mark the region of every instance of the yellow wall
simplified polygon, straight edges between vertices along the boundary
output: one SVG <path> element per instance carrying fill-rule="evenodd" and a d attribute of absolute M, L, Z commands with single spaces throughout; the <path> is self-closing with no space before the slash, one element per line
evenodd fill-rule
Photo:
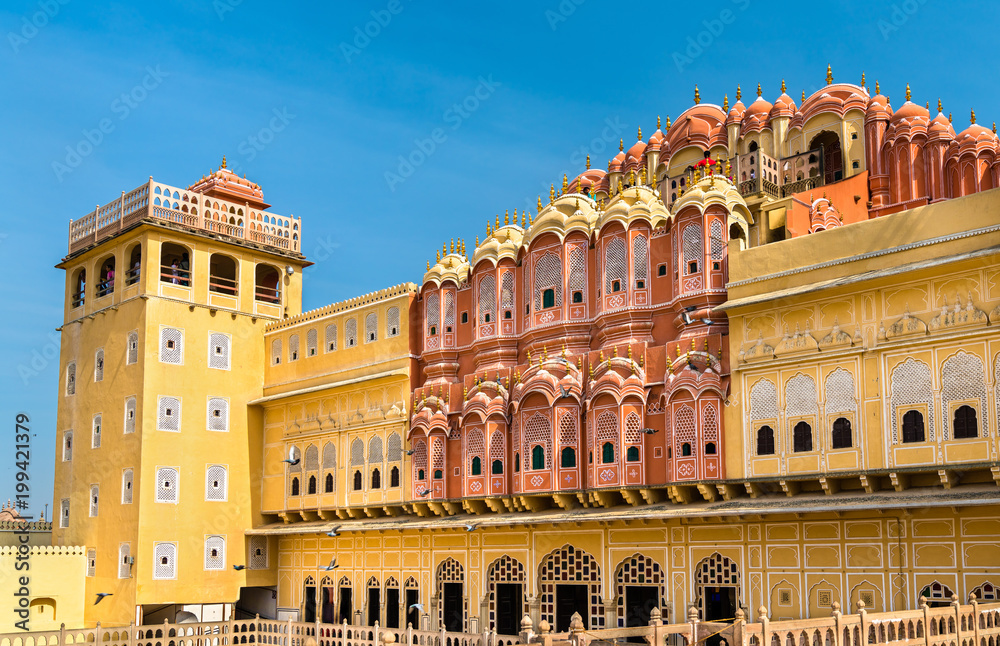
<path fill-rule="evenodd" d="M 5 632 L 14 632 L 16 623 L 22 621 L 24 617 L 14 612 L 21 598 L 28 599 L 29 606 L 28 629 L 33 631 L 46 630 L 57 630 L 63 622 L 67 628 L 84 628 L 84 620 L 86 568 L 86 549 L 81 546 L 40 546 L 31 548 L 26 560 L 18 558 L 18 548 L 3 546 L 0 550 L 0 593 L 5 601 L 0 608 L 0 626 L 5 626 Z M 22 588 L 26 588 L 28 594 L 24 597 L 18 596 Z M 29 577 L 26 587 L 20 579 L 25 576 Z M 24 563 L 28 563 L 28 569 L 17 569 L 24 567 Z"/>

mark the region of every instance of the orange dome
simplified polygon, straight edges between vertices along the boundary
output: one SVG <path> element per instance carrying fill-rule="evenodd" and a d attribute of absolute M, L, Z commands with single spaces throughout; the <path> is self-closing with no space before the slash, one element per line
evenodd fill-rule
<path fill-rule="evenodd" d="M 637 168 L 645 165 L 645 154 L 647 146 L 645 142 L 639 139 L 626 153 L 625 156 L 625 168 Z"/>
<path fill-rule="evenodd" d="M 977 124 L 973 124 L 957 135 L 956 140 L 960 147 L 959 154 L 972 153 L 976 154 L 985 150 L 997 150 L 997 135 L 989 129 Z"/>
<path fill-rule="evenodd" d="M 650 138 L 647 147 L 647 151 L 659 151 L 662 144 L 665 138 L 663 132 L 658 128 L 653 134 Z"/>
<path fill-rule="evenodd" d="M 951 123 L 943 113 L 939 112 L 936 117 L 932 120 L 928 130 L 928 141 L 945 140 L 949 141 L 955 139 L 956 135 Z"/>
<path fill-rule="evenodd" d="M 728 136 L 724 124 L 726 115 L 722 111 L 720 107 L 712 104 L 701 103 L 690 108 L 681 114 L 666 133 L 666 140 L 663 147 L 668 147 L 670 151 L 678 151 L 689 146 L 696 146 L 704 150 L 708 150 L 715 145 L 728 145 Z"/>
<path fill-rule="evenodd" d="M 767 117 L 770 119 L 777 117 L 791 117 L 796 111 L 796 106 L 792 99 L 787 94 L 783 92 L 775 102 Z"/>
<path fill-rule="evenodd" d="M 892 116 L 892 111 L 888 104 L 888 100 L 883 94 L 878 94 L 870 99 L 866 111 L 866 121 L 879 118 L 888 119 Z"/>
<path fill-rule="evenodd" d="M 911 101 L 906 101 L 899 109 L 894 112 L 891 119 L 891 123 L 897 123 L 904 119 L 920 119 L 929 122 L 929 113 L 927 109 Z"/>
<path fill-rule="evenodd" d="M 616 172 L 620 170 L 624 162 L 626 157 L 624 151 L 619 151 L 611 161 L 610 168 L 610 172 Z"/>
<path fill-rule="evenodd" d="M 583 193 L 582 189 L 592 189 L 599 187 L 606 175 L 605 171 L 598 169 L 590 169 L 575 177 L 568 185 L 568 193 Z"/>
<path fill-rule="evenodd" d="M 741 137 L 746 133 L 762 130 L 768 125 L 768 115 L 774 106 L 759 95 L 758 98 L 748 106 L 741 122 Z"/>
<path fill-rule="evenodd" d="M 730 125 L 734 123 L 739 123 L 742 119 L 746 111 L 745 105 L 739 100 L 737 100 L 728 113 L 726 120 L 726 125 Z"/>

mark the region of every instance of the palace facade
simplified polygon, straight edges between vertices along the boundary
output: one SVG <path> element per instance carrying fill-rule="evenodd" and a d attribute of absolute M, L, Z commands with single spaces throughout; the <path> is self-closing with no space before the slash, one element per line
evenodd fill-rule
<path fill-rule="evenodd" d="M 86 622 L 154 621 L 186 612 L 205 619 L 255 613 L 313 621 L 515 634 L 525 613 L 564 630 L 575 611 L 589 628 L 645 624 L 653 607 L 679 622 L 693 604 L 704 619 L 756 618 L 763 606 L 772 619 L 828 615 L 831 603 L 893 611 L 970 594 L 995 600 L 1000 558 L 998 427 L 1000 423 L 1000 192 L 1000 140 L 975 122 L 957 135 L 950 119 L 907 100 L 896 111 L 877 88 L 834 82 L 829 71 L 826 86 L 796 105 L 783 88 L 777 100 L 711 105 L 700 101 L 617 155 L 604 170 L 589 168 L 555 186 L 533 213 L 506 212 L 488 219 L 483 239 L 446 241 L 418 284 L 406 283 L 309 312 L 301 312 L 301 220 L 271 213 L 258 186 L 222 168 L 185 190 L 151 181 L 70 225 L 61 386 L 53 543 L 88 547 L 87 593 L 114 592 L 99 606 L 87 607 Z"/>

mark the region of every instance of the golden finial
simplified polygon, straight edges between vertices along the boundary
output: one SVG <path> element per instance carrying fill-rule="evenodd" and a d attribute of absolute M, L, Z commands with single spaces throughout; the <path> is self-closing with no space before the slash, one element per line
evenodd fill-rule
<path fill-rule="evenodd" d="M 440 262 L 441 256 L 440 252 L 438 251 L 436 251 L 436 262 Z"/>
<path fill-rule="evenodd" d="M 679 358 L 681 355 L 681 347 L 679 343 L 679 341 L 676 345 L 676 356 Z"/>
<path fill-rule="evenodd" d="M 567 348 L 565 343 L 564 342 L 562 349 L 561 357 L 562 356 L 565 360 L 565 358 L 567 355 Z"/>
<path fill-rule="evenodd" d="M 952 113 L 950 112 L 948 116 L 948 120 L 950 124 L 951 123 L 953 122 Z"/>
<path fill-rule="evenodd" d="M 496 373 L 496 378 L 495 380 L 498 384 L 500 381 L 500 374 L 499 369 Z M 707 340 L 706 338 L 706 342 L 707 344 Z"/>
<path fill-rule="evenodd" d="M 636 177 L 635 170 L 633 169 L 629 171 L 629 176 L 630 184 L 634 186 L 636 182 Z"/>
<path fill-rule="evenodd" d="M 727 158 L 725 166 L 725 173 L 727 177 L 731 175 L 731 160 Z"/>
<path fill-rule="evenodd" d="M 530 351 L 531 350 L 526 350 L 527 362 L 530 365 L 532 362 L 532 355 Z"/>
<path fill-rule="evenodd" d="M 724 95 L 723 112 L 728 113 L 729 109 L 728 94 Z"/>
<path fill-rule="evenodd" d="M 761 85 L 762 84 L 758 83 L 757 88 L 757 96 L 760 97 L 762 96 L 762 90 Z"/>
<path fill-rule="evenodd" d="M 938 98 L 937 105 L 937 109 L 940 114 L 943 110 L 942 102 L 940 98 Z"/>
<path fill-rule="evenodd" d="M 905 97 L 905 99 L 908 103 L 911 99 L 911 91 L 909 83 L 906 84 Z"/>
<path fill-rule="evenodd" d="M 611 168 L 612 159 L 611 161 L 609 158 L 608 162 L 607 167 L 608 172 L 610 172 Z"/>
<path fill-rule="evenodd" d="M 645 167 L 643 167 L 640 172 L 640 182 L 642 185 L 646 185 L 646 182 L 647 176 Z"/>
<path fill-rule="evenodd" d="M 475 241 L 475 245 L 477 249 L 480 244 L 479 237 L 478 235 L 477 235 Z"/>
<path fill-rule="evenodd" d="M 657 117 L 657 130 L 660 130 L 661 128 L 661 120 L 659 114 Z"/>
<path fill-rule="evenodd" d="M 539 363 L 538 363 L 540 370 L 543 366 L 543 358 L 541 355 L 539 358 Z"/>
<path fill-rule="evenodd" d="M 590 170 L 591 164 L 589 153 L 586 157 L 586 170 Z"/>
<path fill-rule="evenodd" d="M 568 178 L 566 174 L 564 173 L 563 181 L 562 185 L 561 194 L 566 194 L 568 191 Z"/>
<path fill-rule="evenodd" d="M 427 261 L 427 268 L 426 268 L 428 272 L 430 269 L 430 263 L 431 262 Z"/>
<path fill-rule="evenodd" d="M 506 226 L 510 224 L 509 214 L 509 210 L 505 208 L 505 212 L 504 225 Z"/>
<path fill-rule="evenodd" d="M 976 117 L 974 109 L 971 110 L 970 123 L 975 125 L 976 121 Z"/>
<path fill-rule="evenodd" d="M 665 126 L 666 131 L 667 129 L 668 131 L 671 126 L 671 123 L 669 115 L 666 117 Z"/>
<path fill-rule="evenodd" d="M 624 189 L 622 179 L 619 177 L 617 188 L 617 193 L 622 193 Z"/>
<path fill-rule="evenodd" d="M 707 352 L 709 348 L 709 339 L 706 337 L 704 340 L 704 348 L 705 352 Z"/>
<path fill-rule="evenodd" d="M 498 229 L 500 227 L 500 223 L 499 216 L 497 213 L 495 223 L 494 230 Z"/>
<path fill-rule="evenodd" d="M 781 93 L 784 94 L 786 93 L 786 84 L 784 79 L 782 79 L 781 84 Z"/>
<path fill-rule="evenodd" d="M 620 144 L 619 148 L 620 152 L 623 151 L 623 139 L 620 139 Z"/>
<path fill-rule="evenodd" d="M 468 390 L 467 386 L 463 386 L 463 401 L 467 399 L 468 391 Z"/>
<path fill-rule="evenodd" d="M 632 360 L 633 356 L 633 352 L 632 347 L 630 344 L 628 347 L 628 356 L 629 360 Z"/>
<path fill-rule="evenodd" d="M 995 135 L 997 131 L 996 125 L 996 122 L 994 121 L 992 125 L 992 131 Z"/>
<path fill-rule="evenodd" d="M 604 357 L 603 353 L 603 349 L 601 349 L 599 353 L 599 363 L 603 364 L 605 360 Z"/>
<path fill-rule="evenodd" d="M 864 71 L 862 72 L 861 85 L 862 87 L 866 87 L 866 76 Z"/>
<path fill-rule="evenodd" d="M 223 169 L 227 168 L 226 156 L 224 154 L 221 166 L 222 170 Z"/>
<path fill-rule="evenodd" d="M 579 211 L 579 199 L 577 196 L 574 201 L 575 211 Z"/>
<path fill-rule="evenodd" d="M 518 219 L 518 212 L 516 206 L 514 209 L 513 219 L 512 221 L 514 225 L 517 225 Z"/>
<path fill-rule="evenodd" d="M 554 202 L 555 197 L 555 193 L 554 184 L 550 184 L 550 204 Z"/>
<path fill-rule="evenodd" d="M 590 365 L 589 363 L 589 376 L 592 381 L 594 377 L 594 366 L 592 362 Z"/>
<path fill-rule="evenodd" d="M 826 76 L 826 83 L 827 85 L 832 84 L 833 80 L 832 69 L 831 65 L 828 64 L 828 66 Z"/>
<path fill-rule="evenodd" d="M 929 112 L 929 101 L 925 101 L 925 110 L 926 108 Z"/>
<path fill-rule="evenodd" d="M 487 222 L 487 238 L 492 235 L 492 229 L 491 224 L 488 220 Z"/>
<path fill-rule="evenodd" d="M 613 357 L 616 358 L 618 357 L 618 347 L 617 345 L 613 347 Z"/>
<path fill-rule="evenodd" d="M 450 253 L 454 253 L 455 249 L 455 247 L 454 238 L 451 239 L 450 249 Z"/>
<path fill-rule="evenodd" d="M 576 366 L 578 370 L 582 370 L 582 355 L 578 357 Z"/>
<path fill-rule="evenodd" d="M 739 102 L 741 99 L 741 87 L 742 86 L 738 85 L 735 97 L 736 97 L 736 101 Z"/>
<path fill-rule="evenodd" d="M 697 85 L 696 84 L 694 97 L 694 101 L 695 105 L 700 104 L 701 97 L 700 99 L 700 93 Z"/>
<path fill-rule="evenodd" d="M 637 135 L 637 139 L 640 141 L 642 141 L 642 135 L 641 126 L 639 126 L 638 129 Z"/>
<path fill-rule="evenodd" d="M 505 229 L 505 241 L 509 241 L 511 238 L 511 234 L 510 229 Z"/>
<path fill-rule="evenodd" d="M 878 80 L 876 80 L 875 91 L 876 95 L 880 94 L 880 84 Z"/>
<path fill-rule="evenodd" d="M 543 355 L 544 361 L 548 361 L 547 346 L 545 345 L 543 345 Z"/>
<path fill-rule="evenodd" d="M 701 178 L 701 174 L 700 167 L 696 168 L 695 167 L 693 180 L 696 184 L 699 182 Z"/>

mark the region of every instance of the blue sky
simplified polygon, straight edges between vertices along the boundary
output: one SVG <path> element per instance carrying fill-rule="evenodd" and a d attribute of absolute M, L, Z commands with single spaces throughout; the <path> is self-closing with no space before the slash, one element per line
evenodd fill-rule
<path fill-rule="evenodd" d="M 859 82 L 862 71 L 899 105 L 908 81 L 918 102 L 942 100 L 961 130 L 975 107 L 980 124 L 999 119 L 994 43 L 999 16 L 979 2 L 927 0 L 799 4 L 722 0 L 714 4 L 567 0 L 439 5 L 406 0 L 342 3 L 267 3 L 255 0 L 204 0 L 129 4 L 75 0 L 9 1 L 0 9 L 0 63 L 4 92 L 0 105 L 0 190 L 8 211 L 0 226 L 0 266 L 3 272 L 0 347 L 6 359 L 0 380 L 6 446 L 13 446 L 14 415 L 24 410 L 32 419 L 32 511 L 51 504 L 58 360 L 54 360 L 62 314 L 63 274 L 52 267 L 66 254 L 67 223 L 152 177 L 169 184 L 186 187 L 228 157 L 229 165 L 261 185 L 275 212 L 303 217 L 303 251 L 318 264 L 305 274 L 306 310 L 404 281 L 419 281 L 426 263 L 446 239 L 483 235 L 486 221 L 507 209 L 531 207 L 548 186 L 582 170 L 586 153 L 603 169 L 621 137 L 631 143 L 640 125 L 648 138 L 658 115 L 675 115 L 691 105 L 695 83 L 705 102 L 719 103 L 740 84 L 751 99 L 759 81 L 772 102 L 784 78 L 793 98 L 822 86 L 828 62 L 837 81 Z M 14 452 L 0 447 L 0 500 L 14 495 Z"/>

